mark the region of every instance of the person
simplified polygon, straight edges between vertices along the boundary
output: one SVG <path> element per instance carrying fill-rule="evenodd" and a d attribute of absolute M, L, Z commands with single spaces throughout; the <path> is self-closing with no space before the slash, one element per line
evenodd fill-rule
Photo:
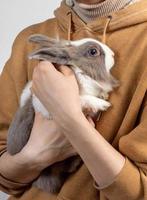
<path fill-rule="evenodd" d="M 78 0 L 68 1 L 61 1 L 61 6 L 55 10 L 55 18 L 47 20 L 39 24 L 32 25 L 21 32 L 17 37 L 12 48 L 12 53 L 10 58 L 6 64 L 0 78 L 0 150 L 1 154 L 0 161 L 0 186 L 1 190 L 11 195 L 9 199 L 14 200 L 18 199 L 23 200 L 55 200 L 53 199 L 63 200 L 139 200 L 147 198 L 147 123 L 147 58 L 146 54 L 147 46 L 147 1 L 145 0 Z M 35 33 L 40 33 L 53 37 L 62 39 L 75 40 L 88 37 L 97 39 L 107 44 L 115 53 L 115 65 L 112 71 L 113 75 L 120 81 L 120 87 L 113 91 L 109 98 L 113 106 L 107 111 L 102 113 L 99 120 L 95 121 L 89 117 L 85 117 L 81 110 L 77 83 L 73 72 L 65 66 L 60 66 L 58 72 L 52 63 L 44 61 L 39 63 L 36 61 L 27 59 L 28 53 L 34 51 L 34 45 L 27 43 L 28 36 Z M 47 121 L 40 113 L 36 113 L 33 128 L 28 142 L 24 148 L 18 154 L 11 156 L 7 151 L 7 131 L 14 115 L 19 105 L 19 99 L 22 91 L 27 81 L 33 79 L 32 93 L 34 93 L 54 116 L 54 120 Z M 54 163 L 65 159 L 78 153 L 80 155 L 84 163 L 77 172 L 73 174 L 68 178 L 58 194 L 52 194 L 46 193 L 32 186 L 32 183 L 44 168 Z M 54 144 L 54 149 L 49 148 Z"/>

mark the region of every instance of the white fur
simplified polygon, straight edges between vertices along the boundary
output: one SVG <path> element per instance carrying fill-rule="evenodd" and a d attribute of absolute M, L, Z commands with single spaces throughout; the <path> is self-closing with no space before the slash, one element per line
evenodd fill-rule
<path fill-rule="evenodd" d="M 53 119 L 52 118 L 51 112 L 50 114 L 47 110 L 37 97 L 33 94 L 33 106 L 36 112 L 38 112 L 42 113 L 43 116 L 49 119 Z"/>
<path fill-rule="evenodd" d="M 73 66 L 72 68 L 74 71 L 78 81 L 80 85 L 80 89 L 81 103 L 82 108 L 91 108 L 91 110 L 95 113 L 100 110 L 105 111 L 111 104 L 103 99 L 97 98 L 99 91 L 101 91 L 104 87 L 106 92 L 110 92 L 113 88 L 109 86 L 111 85 L 104 85 L 104 83 L 99 83 L 90 77 L 84 74 L 83 74 L 82 70 L 77 67 L 78 66 Z M 110 70 L 114 64 L 114 54 L 110 48 L 98 41 L 93 39 L 88 38 L 77 41 L 72 41 L 71 44 L 77 46 L 84 44 L 86 42 L 90 42 L 92 41 L 97 43 L 101 46 L 105 53 L 105 60 L 106 68 L 110 73 Z M 33 94 L 32 99 L 33 106 L 36 112 L 41 112 L 45 118 L 53 119 L 51 115 L 43 105 L 37 97 Z M 32 81 L 30 81 L 26 86 L 22 93 L 20 100 L 20 106 L 23 107 L 28 99 L 30 98 L 31 94 Z M 106 95 L 106 93 L 103 94 Z"/>
<path fill-rule="evenodd" d="M 82 95 L 81 97 L 80 95 L 81 103 L 82 108 L 86 109 L 87 108 L 89 109 L 90 108 L 92 112 L 93 113 L 97 114 L 96 113 L 101 110 L 102 111 L 104 111 L 108 109 L 111 105 L 110 103 L 102 99 L 89 95 Z"/>
<path fill-rule="evenodd" d="M 80 95 L 88 94 L 89 95 L 97 96 L 98 92 L 98 89 L 103 86 L 101 86 L 100 84 L 90 77 L 84 74 L 83 75 L 83 71 L 77 67 L 75 66 L 73 67 L 72 68 L 75 73 L 76 77 L 77 78 L 80 85 L 81 86 Z"/>
<path fill-rule="evenodd" d="M 51 115 L 43 105 L 37 97 L 33 94 L 32 99 L 32 103 L 35 111 L 38 112 L 42 113 L 43 116 L 49 119 L 53 118 L 52 117 Z M 20 107 L 22 107 L 26 104 L 27 100 L 31 97 L 31 90 L 30 90 L 32 86 L 32 81 L 29 81 L 23 91 L 20 99 Z"/>
<path fill-rule="evenodd" d="M 105 61 L 106 69 L 109 73 L 111 71 L 109 70 L 113 67 L 114 63 L 114 53 L 109 47 L 102 43 L 94 39 L 89 38 L 85 38 L 80 40 L 75 41 L 71 41 L 71 44 L 75 46 L 79 46 L 87 42 L 94 42 L 100 45 L 104 51 L 105 53 Z"/>
<path fill-rule="evenodd" d="M 99 95 L 98 94 L 99 89 L 105 89 L 106 92 L 108 92 L 112 91 L 112 86 L 109 84 L 103 83 L 105 82 L 100 82 L 100 81 L 98 82 L 91 78 L 90 76 L 83 74 L 83 71 L 76 66 L 73 66 L 72 68 L 75 73 L 79 83 L 81 84 L 81 87 L 82 91 L 80 91 L 80 94 L 87 94 L 95 96 Z"/>
<path fill-rule="evenodd" d="M 82 108 L 91 108 L 91 109 L 93 113 L 97 113 L 100 110 L 104 111 L 105 110 L 110 107 L 111 104 L 108 102 L 102 99 L 96 97 L 98 93 L 98 90 L 102 88 L 102 86 L 98 84 L 95 80 L 91 79 L 89 76 L 85 75 L 83 75 L 81 70 L 77 67 L 73 67 L 73 71 L 74 70 L 79 83 L 80 83 L 81 87 L 80 95 L 81 99 L 81 104 Z M 49 119 L 50 119 L 54 118 L 52 116 L 43 105 L 37 97 L 33 94 L 32 99 L 33 106 L 36 112 L 38 112 L 42 113 L 43 116 Z M 31 90 L 30 90 L 32 86 L 32 81 L 30 81 L 26 86 L 23 91 L 20 100 L 20 106 L 23 107 L 27 101 L 31 96 Z"/>
<path fill-rule="evenodd" d="M 26 103 L 26 101 L 30 98 L 31 94 L 31 90 L 30 89 L 32 86 L 32 81 L 29 81 L 26 85 L 23 91 L 22 92 L 20 99 L 20 107 L 23 107 Z"/>

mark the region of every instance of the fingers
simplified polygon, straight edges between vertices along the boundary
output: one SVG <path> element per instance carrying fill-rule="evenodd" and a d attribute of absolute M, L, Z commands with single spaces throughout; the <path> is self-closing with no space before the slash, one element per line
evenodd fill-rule
<path fill-rule="evenodd" d="M 94 127 L 95 127 L 95 124 L 93 120 L 90 116 L 87 115 L 86 117 L 90 124 Z"/>
<path fill-rule="evenodd" d="M 34 70 L 37 70 L 38 67 L 41 71 L 45 71 L 45 72 L 49 71 L 52 72 L 50 71 L 55 72 L 59 72 L 59 71 L 63 74 L 67 76 L 70 75 L 74 74 L 72 70 L 68 67 L 64 65 L 58 65 L 58 68 L 55 64 L 55 66 L 51 63 L 48 61 L 41 61 L 38 65 Z"/>
<path fill-rule="evenodd" d="M 33 77 L 35 77 L 36 73 L 42 73 L 42 72 L 46 74 L 47 73 L 52 76 L 52 75 L 57 73 L 60 74 L 61 74 L 51 62 L 47 61 L 42 61 L 40 62 L 39 62 L 37 66 L 35 68 L 33 73 Z"/>
<path fill-rule="evenodd" d="M 68 67 L 63 65 L 61 65 L 58 67 L 60 72 L 66 76 L 73 75 L 74 75 L 73 71 Z"/>
<path fill-rule="evenodd" d="M 59 77 L 63 76 L 54 66 L 53 64 L 47 61 L 43 61 L 39 63 L 34 69 L 32 78 L 33 82 L 31 90 L 31 93 L 34 93 L 37 97 L 37 92 L 38 88 L 44 84 L 44 87 L 47 83 L 48 84 L 52 83 L 59 79 Z M 39 83 L 41 82 L 42 84 Z"/>
<path fill-rule="evenodd" d="M 42 62 L 38 62 L 40 63 L 35 67 L 33 75 L 33 79 L 37 76 L 34 76 L 38 73 L 44 72 L 45 73 L 49 73 L 47 74 L 52 76 L 50 77 L 54 76 L 59 75 L 61 76 L 62 74 L 66 76 L 74 75 L 74 73 L 69 67 L 62 65 L 58 65 L 58 68 L 55 64 L 55 66 L 51 63 L 48 61 L 40 61 Z"/>

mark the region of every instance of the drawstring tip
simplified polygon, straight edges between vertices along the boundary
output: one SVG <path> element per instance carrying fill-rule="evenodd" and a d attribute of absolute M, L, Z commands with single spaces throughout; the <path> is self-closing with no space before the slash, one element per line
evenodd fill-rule
<path fill-rule="evenodd" d="M 112 16 L 108 16 L 107 19 L 107 20 L 104 28 L 102 41 L 105 45 L 106 43 L 106 37 L 107 29 L 112 18 Z"/>

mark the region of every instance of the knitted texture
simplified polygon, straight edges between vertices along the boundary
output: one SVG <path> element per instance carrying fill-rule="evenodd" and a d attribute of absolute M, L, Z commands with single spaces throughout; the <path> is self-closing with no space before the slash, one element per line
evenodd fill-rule
<path fill-rule="evenodd" d="M 72 8 L 81 19 L 86 22 L 92 21 L 96 19 L 96 18 L 103 17 L 107 16 L 114 12 L 116 12 L 121 9 L 128 5 L 134 1 L 137 1 L 135 0 L 106 0 L 100 3 L 94 4 L 89 4 L 79 3 L 75 0 L 66 0 L 66 4 Z"/>

